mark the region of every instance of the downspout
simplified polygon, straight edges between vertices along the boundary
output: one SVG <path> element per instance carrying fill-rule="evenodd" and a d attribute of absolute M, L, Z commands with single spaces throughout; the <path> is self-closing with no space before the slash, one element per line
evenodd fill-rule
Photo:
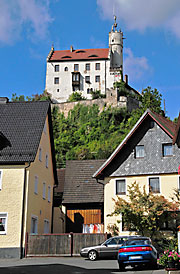
<path fill-rule="evenodd" d="M 96 182 L 99 184 L 103 185 L 103 198 L 104 196 L 104 184 L 105 183 L 101 182 L 96 178 Z M 103 201 L 103 209 L 102 207 L 103 213 L 102 211 L 103 215 L 102 213 L 103 217 L 103 224 L 104 222 L 104 198 Z M 102 222 L 102 219 L 101 220 Z"/>
<path fill-rule="evenodd" d="M 25 204 L 26 198 L 25 200 L 26 196 L 25 198 L 26 192 L 26 182 L 27 172 L 27 168 L 29 168 L 31 163 L 29 162 L 27 166 L 24 169 L 24 177 L 23 192 L 22 207 L 22 215 L 21 228 L 21 232 L 20 247 L 20 258 L 21 260 L 24 256 L 23 247 L 23 242 L 24 226 L 25 210 Z"/>

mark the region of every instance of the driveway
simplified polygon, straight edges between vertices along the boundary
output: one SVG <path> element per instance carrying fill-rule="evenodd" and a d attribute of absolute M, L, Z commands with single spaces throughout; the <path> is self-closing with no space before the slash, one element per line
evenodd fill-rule
<path fill-rule="evenodd" d="M 47 274 L 51 273 L 56 274 L 86 274 L 90 273 L 95 274 L 115 274 L 119 273 L 117 261 L 115 260 L 101 260 L 93 262 L 86 259 L 80 258 L 64 258 L 30 258 L 21 260 L 9 259 L 0 259 L 0 273 L 3 274 Z M 126 272 L 122 272 L 120 273 L 133 274 L 133 273 L 140 274 L 164 274 L 167 273 L 163 270 L 154 270 L 140 269 L 136 270 L 131 268 L 127 268 Z"/>

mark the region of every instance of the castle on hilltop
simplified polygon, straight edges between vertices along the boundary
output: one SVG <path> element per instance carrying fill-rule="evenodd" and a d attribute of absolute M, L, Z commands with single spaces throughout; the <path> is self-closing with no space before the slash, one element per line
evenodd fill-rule
<path fill-rule="evenodd" d="M 80 92 L 82 96 L 88 100 L 92 100 L 92 92 L 100 91 L 100 93 L 106 97 L 106 106 L 114 100 L 113 105 L 118 105 L 118 100 L 120 100 L 120 93 L 118 96 L 114 83 L 119 82 L 123 82 L 127 92 L 135 97 L 136 102 L 139 94 L 140 93 L 128 85 L 128 78 L 125 74 L 125 81 L 123 81 L 123 31 L 117 29 L 116 16 L 114 16 L 114 23 L 110 32 L 109 33 L 109 48 L 81 49 L 76 50 L 71 46 L 70 50 L 55 50 L 53 46 L 47 58 L 46 85 L 46 90 L 51 96 L 52 102 L 59 104 L 66 103 L 71 94 L 76 91 Z M 133 107 L 134 109 L 140 105 L 137 101 Z"/>

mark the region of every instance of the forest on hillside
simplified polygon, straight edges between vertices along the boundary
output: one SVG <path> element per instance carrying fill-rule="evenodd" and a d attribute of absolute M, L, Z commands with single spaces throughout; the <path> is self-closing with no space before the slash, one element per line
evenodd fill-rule
<path fill-rule="evenodd" d="M 59 113 L 57 107 L 53 107 L 52 109 L 53 129 L 56 155 L 57 167 L 64 167 L 67 160 L 102 159 L 107 159 L 132 128 L 147 108 L 151 109 L 158 113 L 162 113 L 161 104 L 162 96 L 156 89 L 152 90 L 149 86 L 142 93 L 140 108 L 133 110 L 130 114 L 126 109 L 118 108 L 105 108 L 101 113 L 97 105 L 89 106 L 78 104 L 68 113 L 68 117 L 66 118 L 63 113 Z"/>
<path fill-rule="evenodd" d="M 126 109 L 118 108 L 104 107 L 104 111 L 100 112 L 98 106 L 94 104 L 93 106 L 84 106 L 79 103 L 73 109 L 69 111 L 67 119 L 63 113 L 58 112 L 58 107 L 52 106 L 52 113 L 53 129 L 57 168 L 65 167 L 66 160 L 103 159 L 107 159 L 110 155 L 120 143 L 132 128 L 147 108 L 149 108 L 154 111 L 161 114 L 163 113 L 161 106 L 162 97 L 160 93 L 155 89 L 152 90 L 151 87 L 144 89 L 140 98 L 141 104 L 140 108 L 133 110 L 130 114 Z M 50 100 L 50 96 L 45 93 L 25 98 L 23 95 L 19 96 L 13 94 L 11 101 L 25 101 Z"/>

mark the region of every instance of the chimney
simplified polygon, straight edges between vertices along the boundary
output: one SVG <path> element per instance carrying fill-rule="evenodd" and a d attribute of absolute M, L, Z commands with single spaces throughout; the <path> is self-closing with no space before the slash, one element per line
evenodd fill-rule
<path fill-rule="evenodd" d="M 128 84 L 128 75 L 126 73 L 125 78 L 125 83 Z"/>
<path fill-rule="evenodd" d="M 73 46 L 71 44 L 70 51 L 73 52 L 74 51 Z"/>
<path fill-rule="evenodd" d="M 8 97 L 0 97 L 0 104 L 5 104 L 9 102 L 9 101 Z"/>

